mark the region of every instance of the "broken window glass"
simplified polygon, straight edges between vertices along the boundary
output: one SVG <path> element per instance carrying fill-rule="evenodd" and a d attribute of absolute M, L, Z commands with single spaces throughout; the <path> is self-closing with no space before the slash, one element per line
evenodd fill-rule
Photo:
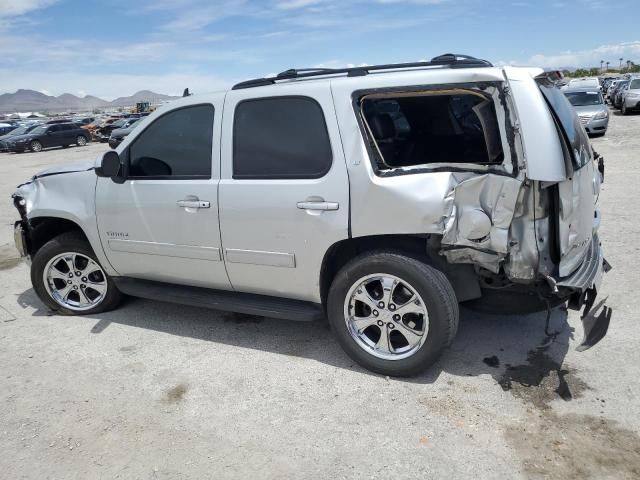
<path fill-rule="evenodd" d="M 496 112 L 492 98 L 482 93 L 470 90 L 448 90 L 423 92 L 371 94 L 360 98 L 361 113 L 367 135 L 378 159 L 379 167 L 385 169 L 434 164 L 468 164 L 497 165 L 503 162 L 504 156 Z"/>

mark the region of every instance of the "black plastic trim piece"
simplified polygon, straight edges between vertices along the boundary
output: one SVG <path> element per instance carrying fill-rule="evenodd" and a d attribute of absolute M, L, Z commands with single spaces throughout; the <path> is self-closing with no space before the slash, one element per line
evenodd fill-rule
<path fill-rule="evenodd" d="M 297 300 L 239 292 L 227 291 L 138 279 L 127 277 L 113 277 L 113 281 L 121 292 L 132 296 L 173 303 L 181 304 L 273 318 L 301 321 L 314 321 L 324 318 L 324 310 L 321 304 Z"/>
<path fill-rule="evenodd" d="M 492 67 L 493 66 L 489 61 L 466 55 L 448 53 L 433 58 L 427 62 L 417 62 L 375 65 L 332 69 L 328 68 L 306 69 L 290 69 L 280 73 L 273 77 L 260 78 L 244 81 L 232 86 L 232 90 L 234 90 L 272 85 L 277 81 L 329 75 L 346 74 L 350 77 L 366 75 L 374 71 L 405 69 L 425 67 L 470 68 Z"/>

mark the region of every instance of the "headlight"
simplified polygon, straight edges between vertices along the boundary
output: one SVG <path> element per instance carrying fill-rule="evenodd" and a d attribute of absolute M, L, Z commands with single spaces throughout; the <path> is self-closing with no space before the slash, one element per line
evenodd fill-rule
<path fill-rule="evenodd" d="M 598 112 L 594 117 L 594 119 L 603 119 L 608 117 L 608 112 L 603 110 L 603 111 Z"/>

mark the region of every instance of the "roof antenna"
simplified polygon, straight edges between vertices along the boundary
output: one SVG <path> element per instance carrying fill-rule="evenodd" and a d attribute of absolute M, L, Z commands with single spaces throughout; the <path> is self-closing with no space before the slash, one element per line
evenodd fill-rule
<path fill-rule="evenodd" d="M 189 91 L 189 88 L 185 88 L 183 92 L 183 97 L 187 97 L 191 95 Z"/>

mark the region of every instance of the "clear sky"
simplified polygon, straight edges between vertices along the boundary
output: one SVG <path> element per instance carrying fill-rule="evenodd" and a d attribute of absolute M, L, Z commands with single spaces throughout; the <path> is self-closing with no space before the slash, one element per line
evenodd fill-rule
<path fill-rule="evenodd" d="M 162 93 L 179 94 L 186 86 L 197 93 L 217 90 L 239 80 L 274 73 L 293 67 L 337 66 L 423 60 L 445 52 L 463 53 L 485 58 L 497 64 L 507 63 L 546 66 L 597 66 L 601 59 L 617 66 L 620 57 L 640 63 L 640 0 L 534 0 L 512 1 L 486 0 L 0 0 L 0 93 L 29 88 L 56 95 L 67 92 L 78 95 L 93 94 L 108 99 L 146 88 Z"/>

